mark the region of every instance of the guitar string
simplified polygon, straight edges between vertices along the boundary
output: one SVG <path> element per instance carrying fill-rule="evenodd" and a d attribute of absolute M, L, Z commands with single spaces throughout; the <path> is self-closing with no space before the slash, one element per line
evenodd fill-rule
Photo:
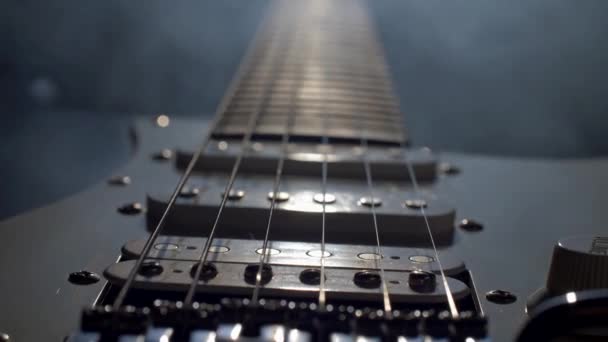
<path fill-rule="evenodd" d="M 450 311 L 453 318 L 458 318 L 459 314 L 458 310 L 440 259 L 426 211 L 423 205 L 420 209 L 426 227 L 433 250 L 434 256 L 438 266 L 445 291 Z M 405 132 L 402 132 L 403 137 L 399 143 L 401 154 L 401 158 L 404 160 L 412 186 L 417 197 L 421 195 L 415 171 L 411 163 L 406 155 L 406 142 Z M 371 23 L 370 28 L 370 34 L 377 38 L 374 40 L 378 42 L 378 34 L 374 28 L 373 18 L 369 18 Z M 389 77 L 385 78 L 391 89 L 394 89 L 392 81 Z M 386 61 L 384 53 L 381 49 L 379 52 L 379 57 Z M 387 70 L 388 68 L 386 62 L 381 64 L 386 74 L 388 74 Z M 396 102 L 398 107 L 401 107 L 397 96 L 393 96 Z M 402 123 L 400 119 L 393 120 L 400 123 L 398 124 L 402 127 Z"/>
<path fill-rule="evenodd" d="M 364 133 L 361 139 L 361 146 L 364 152 L 362 158 L 366 179 L 370 202 L 370 208 L 371 210 L 376 241 L 376 253 L 378 256 L 375 260 L 376 264 L 376 268 L 380 270 L 383 300 L 385 316 L 389 319 L 392 318 L 392 309 L 389 292 L 386 280 L 385 270 L 382 264 L 383 253 L 382 252 L 376 211 L 375 198 L 373 188 L 372 173 L 369 161 L 367 157 L 368 149 L 368 143 L 366 133 Z"/>
<path fill-rule="evenodd" d="M 324 146 L 323 153 L 321 190 L 322 192 L 322 211 L 321 234 L 321 238 L 320 245 L 321 249 L 320 256 L 320 278 L 318 302 L 320 311 L 325 311 L 326 307 L 325 277 L 325 271 L 326 245 L 325 241 L 326 225 L 326 207 L 327 187 L 328 165 L 328 151 L 329 141 L 327 133 L 327 124 L 324 125 L 322 140 L 322 146 Z M 323 121 L 327 122 L 326 116 L 324 116 L 325 120 Z"/>
<path fill-rule="evenodd" d="M 226 186 L 224 192 L 220 205 L 211 230 L 208 235 L 207 239 L 204 244 L 203 251 L 199 259 L 191 282 L 183 302 L 186 305 L 190 305 L 193 301 L 202 272 L 207 260 L 214 236 L 230 192 L 232 189 L 246 151 L 250 150 L 251 140 L 253 135 L 261 114 L 263 106 L 268 99 L 268 94 L 271 87 L 268 87 L 257 103 L 256 107 L 250 118 L 247 128 L 247 132 L 243 137 L 241 144 L 241 150 L 233 166 L 230 177 Z M 269 72 L 272 79 L 276 70 L 276 60 L 280 54 L 274 50 L 279 50 L 277 46 L 282 41 L 277 38 L 271 42 L 271 47 L 265 52 L 272 51 L 272 58 L 273 62 Z M 279 30 L 283 33 L 281 27 Z"/>
<path fill-rule="evenodd" d="M 212 140 L 212 133 L 218 128 L 223 116 L 239 87 L 240 81 L 243 77 L 248 69 L 255 54 L 256 47 L 263 38 L 261 34 L 267 27 L 266 18 L 269 14 L 265 14 L 263 19 L 247 49 L 241 63 L 239 65 L 235 74 L 231 80 L 226 92 L 218 106 L 209 125 L 209 132 L 193 155 L 173 191 L 162 215 L 151 234 L 146 241 L 142 250 L 134 266 L 130 271 L 124 283 L 116 297 L 112 306 L 113 310 L 118 310 L 122 305 L 131 287 L 132 287 L 138 272 L 143 262 L 147 257 L 153 245 L 165 226 L 166 222 L 170 213 L 174 207 L 177 199 L 203 153 L 207 148 Z"/>
<path fill-rule="evenodd" d="M 295 83 L 290 94 L 290 100 L 289 113 L 287 119 L 285 130 L 282 136 L 280 154 L 279 160 L 276 168 L 271 201 L 265 235 L 262 247 L 262 252 L 260 256 L 260 260 L 256 274 L 256 284 L 251 298 L 250 305 L 257 306 L 262 279 L 262 272 L 266 259 L 270 257 L 270 253 L 268 253 L 268 244 L 272 220 L 277 199 L 280 195 L 280 186 L 283 173 L 285 159 L 288 152 L 289 143 L 291 130 L 293 126 L 295 118 L 295 109 L 294 107 L 299 83 Z M 299 82 L 300 77 L 296 82 Z"/>

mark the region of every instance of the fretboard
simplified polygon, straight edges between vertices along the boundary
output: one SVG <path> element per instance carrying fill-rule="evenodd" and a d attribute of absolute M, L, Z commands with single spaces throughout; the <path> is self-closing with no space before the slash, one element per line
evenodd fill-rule
<path fill-rule="evenodd" d="M 370 142 L 401 143 L 406 139 L 397 102 L 394 96 L 382 49 L 364 3 L 357 0 L 325 1 L 319 0 L 305 1 L 279 0 L 273 4 L 268 16 L 262 25 L 241 67 L 240 72 L 220 114 L 220 119 L 212 134 L 217 138 L 241 138 L 250 129 L 249 118 L 257 113 L 258 117 L 253 134 L 255 140 L 278 139 L 289 129 L 290 140 L 316 140 L 325 136 L 330 140 L 358 141 L 364 135 Z"/>

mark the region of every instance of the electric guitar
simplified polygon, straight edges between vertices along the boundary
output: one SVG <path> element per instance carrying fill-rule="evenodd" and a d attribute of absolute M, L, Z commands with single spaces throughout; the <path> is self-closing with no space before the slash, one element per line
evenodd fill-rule
<path fill-rule="evenodd" d="M 604 160 L 524 160 L 444 153 L 440 154 L 409 141 L 380 43 L 363 0 L 278 1 L 271 5 L 212 121 L 177 120 L 168 115 L 146 116 L 135 122 L 136 152 L 131 162 L 112 178 L 70 198 L 1 223 L 0 341 L 58 341 L 81 342 L 114 341 L 360 341 L 551 341 L 608 339 L 608 249 L 607 224 L 608 162 Z"/>

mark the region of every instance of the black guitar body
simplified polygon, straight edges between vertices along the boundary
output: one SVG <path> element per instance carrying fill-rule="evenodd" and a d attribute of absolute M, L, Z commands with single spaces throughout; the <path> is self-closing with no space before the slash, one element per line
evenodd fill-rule
<path fill-rule="evenodd" d="M 442 176 L 437 180 L 442 195 L 458 204 L 456 226 L 461 219 L 472 219 L 483 224 L 483 229 L 475 232 L 456 227 L 453 245 L 449 248 L 471 270 L 482 309 L 489 318 L 490 337 L 498 341 L 512 341 L 526 319 L 526 303 L 529 296 L 544 286 L 554 243 L 564 236 L 602 234 L 604 230 L 598 223 L 608 222 L 608 212 L 603 208 L 608 186 L 602 179 L 608 172 L 608 160 L 575 160 L 569 161 L 527 160 L 446 154 L 441 154 L 441 160 L 452 164 L 462 170 L 459 174 Z M 101 275 L 108 266 L 115 262 L 125 241 L 147 238 L 146 214 L 126 215 L 117 212 L 118 207 L 134 202 L 144 203 L 151 187 L 169 192 L 179 176 L 172 162 L 156 160 L 152 156 L 168 146 L 196 146 L 196 139 L 206 127 L 204 122 L 189 121 L 172 123 L 168 128 L 158 128 L 150 118 L 142 118 L 135 126 L 137 145 L 134 159 L 115 175 L 131 177 L 131 184 L 124 186 L 109 184 L 105 181 L 84 192 L 52 205 L 3 222 L 1 227 L 3 246 L 0 268 L 5 275 L 0 285 L 4 310 L 0 315 L 3 329 L 17 341 L 59 340 L 77 330 L 82 309 L 94 303 L 105 284 L 104 280 L 90 285 L 74 285 L 67 280 L 71 273 L 86 270 Z M 497 304 L 486 300 L 486 293 L 495 290 L 509 291 L 517 298 L 513 303 Z"/>
<path fill-rule="evenodd" d="M 290 19 L 270 21 L 273 34 L 261 35 L 252 55 L 262 60 L 254 72 L 241 71 L 213 122 L 162 116 L 140 118 L 123 134 L 132 138 L 134 154 L 128 165 L 90 189 L 53 204 L 0 223 L 0 304 L 0 332 L 10 341 L 144 341 L 187 341 L 235 340 L 248 341 L 448 341 L 536 341 L 578 338 L 597 340 L 605 338 L 608 243 L 605 239 L 608 195 L 608 159 L 549 160 L 496 157 L 437 152 L 409 145 L 396 119 L 389 83 L 373 66 L 380 53 L 369 53 L 370 75 L 360 75 L 358 67 L 342 74 L 315 70 L 299 74 L 287 61 L 284 67 L 289 77 L 273 87 L 301 91 L 302 100 L 335 102 L 335 118 L 312 105 L 297 115 L 283 113 L 293 111 L 291 100 L 279 91 L 264 105 L 255 101 L 264 97 L 254 77 L 280 77 L 264 69 L 282 59 L 283 35 L 291 34 Z M 346 104 L 338 88 L 324 89 L 331 83 L 358 94 L 372 80 L 378 84 L 373 96 L 351 96 Z M 321 84 L 317 93 L 297 84 L 308 77 Z M 349 9 L 354 18 L 361 14 L 357 6 Z M 301 10 L 317 14 L 315 6 Z M 339 39 L 352 39 L 349 30 Z M 288 117 L 279 124 L 271 120 Z"/>

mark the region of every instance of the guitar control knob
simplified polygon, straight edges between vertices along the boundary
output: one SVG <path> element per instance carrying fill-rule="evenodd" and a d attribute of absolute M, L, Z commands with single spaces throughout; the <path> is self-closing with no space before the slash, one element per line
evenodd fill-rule
<path fill-rule="evenodd" d="M 581 237 L 571 237 L 560 240 L 554 248 L 551 264 L 547 281 L 547 289 L 550 295 L 558 295 L 573 291 L 602 288 L 608 288 L 608 237 L 604 237 L 583 236 Z"/>

